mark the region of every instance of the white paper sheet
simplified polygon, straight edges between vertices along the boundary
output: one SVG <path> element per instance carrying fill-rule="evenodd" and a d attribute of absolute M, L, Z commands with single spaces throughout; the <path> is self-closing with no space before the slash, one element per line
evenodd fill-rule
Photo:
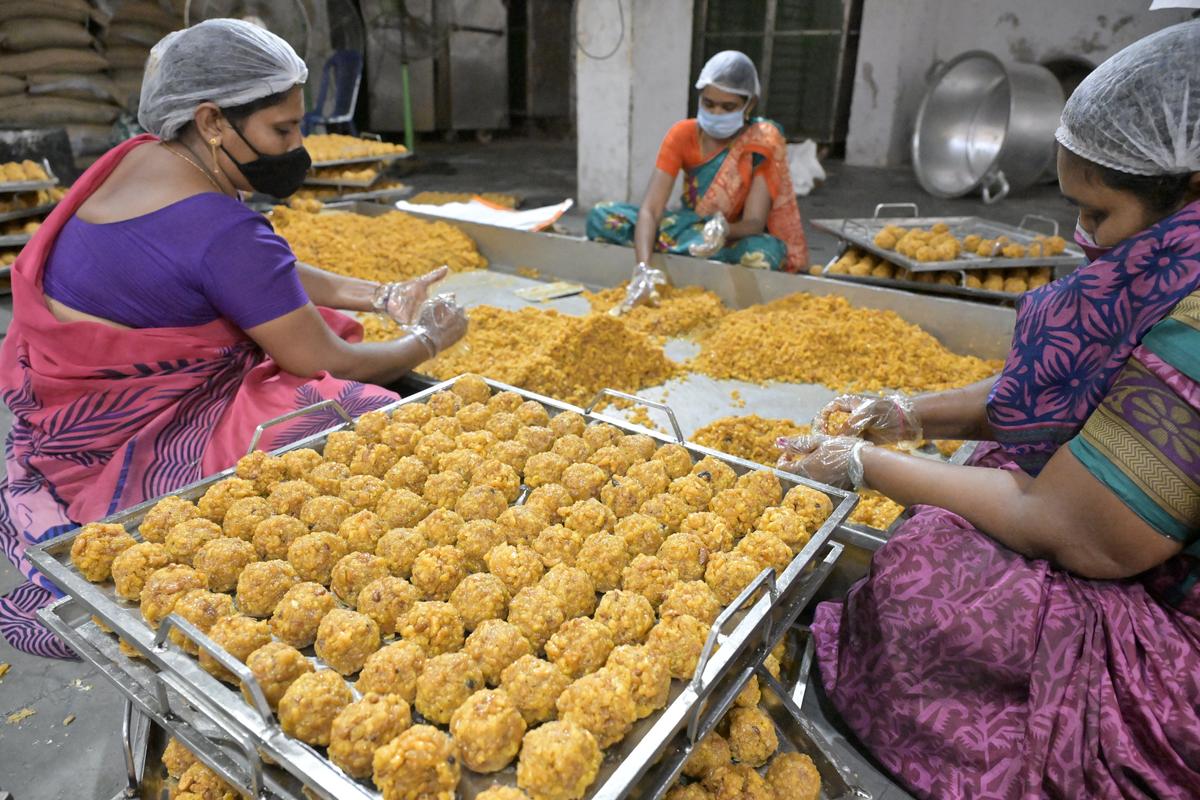
<path fill-rule="evenodd" d="M 520 210 L 499 208 L 474 199 L 466 203 L 459 202 L 436 205 L 416 204 L 405 201 L 398 201 L 395 205 L 398 210 L 418 213 L 450 219 L 473 222 L 526 231 L 538 231 L 547 228 L 563 215 L 573 204 L 573 200 L 568 199 L 559 204 L 532 209 Z"/>

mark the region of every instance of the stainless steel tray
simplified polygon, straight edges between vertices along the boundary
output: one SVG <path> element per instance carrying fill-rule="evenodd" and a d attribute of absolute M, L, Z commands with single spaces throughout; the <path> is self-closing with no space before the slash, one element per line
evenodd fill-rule
<path fill-rule="evenodd" d="M 0 182 L 0 194 L 21 193 L 49 189 L 59 185 L 59 181 L 50 166 L 48 160 L 42 159 L 41 164 L 49 178 L 43 181 Z"/>
<path fill-rule="evenodd" d="M 849 282 L 917 292 L 943 295 L 982 301 L 1013 303 L 1022 295 L 1016 293 L 1000 292 L 969 287 L 965 285 L 966 273 L 961 270 L 945 270 L 959 273 L 959 285 L 951 286 L 943 284 L 909 281 L 893 278 L 881 278 L 870 276 L 856 276 L 843 273 L 834 273 L 829 271 L 839 256 L 835 254 L 822 270 L 821 277 Z"/>
<path fill-rule="evenodd" d="M 135 747 L 137 716 L 144 716 L 185 745 L 204 763 L 224 780 L 252 797 L 259 797 L 256 785 L 267 792 L 262 796 L 297 797 L 302 789 L 300 783 L 274 765 L 265 765 L 248 740 L 238 741 L 177 688 L 177 679 L 148 661 L 131 658 L 120 651 L 117 635 L 103 631 L 92 619 L 88 609 L 77 599 L 65 597 L 38 611 L 39 618 L 52 630 L 66 641 L 79 656 L 96 667 L 124 696 L 127 704 L 125 724 L 127 777 L 131 788 L 150 786 L 152 796 L 155 782 L 142 764 Z"/>
<path fill-rule="evenodd" d="M 363 192 L 358 191 L 341 194 L 335 197 L 322 200 L 327 206 L 336 203 L 375 202 L 388 202 L 402 199 L 412 194 L 414 190 L 412 186 L 403 186 L 380 189 Z"/>
<path fill-rule="evenodd" d="M 973 216 L 941 217 L 921 217 L 916 203 L 889 203 L 876 206 L 874 217 L 868 218 L 812 219 L 813 226 L 914 272 L 954 270 L 1005 269 L 1025 267 L 1076 267 L 1085 259 L 1084 254 L 1073 244 L 1069 242 L 1064 253 L 1058 256 L 1013 259 L 1000 257 L 987 258 L 972 254 L 964 254 L 955 260 L 934 262 L 921 262 L 875 245 L 874 238 L 885 227 L 891 225 L 908 228 L 927 228 L 940 222 L 948 225 L 951 232 L 960 239 L 971 234 L 993 239 L 1002 235 L 1019 244 L 1028 245 L 1036 237 L 1047 233 L 1025 227 L 1028 221 L 1037 220 L 1049 223 L 1053 235 L 1058 235 L 1059 227 L 1056 221 L 1036 215 L 1026 215 L 1017 227 Z M 879 217 L 880 212 L 886 209 L 911 209 L 911 217 Z"/>
<path fill-rule="evenodd" d="M 282 733 L 248 670 L 182 619 L 171 614 L 156 633 L 144 623 L 136 606 L 117 598 L 111 584 L 91 584 L 70 565 L 69 551 L 77 529 L 29 551 L 30 562 L 143 654 L 162 679 L 237 741 L 251 743 L 253 747 L 322 798 L 379 798 L 374 788 L 349 778 L 319 751 Z M 784 485 L 808 485 L 825 493 L 835 505 L 834 512 L 780 576 L 767 569 L 722 614 L 713 627 L 693 680 L 673 682 L 670 704 L 659 713 L 639 722 L 621 743 L 609 749 L 588 798 L 611 800 L 627 796 L 651 767 L 662 760 L 669 744 L 683 731 L 690 743 L 706 717 L 707 702 L 718 690 L 735 695 L 766 651 L 761 640 L 807 601 L 827 571 L 840 553 L 840 546 L 828 541 L 834 529 L 845 520 L 858 500 L 855 495 L 776 472 Z M 682 441 L 677 424 L 675 438 L 643 429 L 618 419 L 577 407 L 489 380 L 494 391 L 511 391 L 542 404 L 551 414 L 570 410 L 629 431 L 643 432 L 663 443 L 680 443 L 696 458 L 712 456 L 728 463 L 740 474 L 761 466 Z M 173 628 L 182 631 L 244 681 L 257 700 L 252 706 L 237 692 L 202 670 L 195 659 L 167 642 L 167 632 Z M 466 799 L 496 782 L 513 782 L 512 766 L 504 772 L 484 777 L 465 772 L 459 793 Z M 132 532 L 156 499 L 121 512 L 105 521 L 124 525 Z M 230 469 L 180 490 L 176 495 L 198 498 L 211 484 L 233 473 Z M 345 423 L 292 444 L 287 449 L 322 446 L 329 433 L 349 427 Z M 425 401 L 428 396 L 453 384 L 452 379 L 387 407 Z M 258 427 L 251 449 L 267 426 L 294 417 L 295 413 Z M 329 400 L 312 408 L 333 406 Z M 604 392 L 609 395 L 630 398 L 617 392 Z M 674 755 L 682 765 L 682 750 Z"/>
<path fill-rule="evenodd" d="M 0 223 L 48 215 L 57 205 L 57 203 L 52 203 L 32 208 L 15 210 L 10 212 L 0 213 Z"/>
<path fill-rule="evenodd" d="M 0 236 L 0 247 L 22 247 L 31 240 L 32 234 L 23 233 L 10 235 Z"/>
<path fill-rule="evenodd" d="M 224 780 L 251 797 L 299 796 L 304 788 L 298 780 L 274 765 L 263 763 L 260 756 L 251 757 L 247 744 L 230 740 L 219 719 L 212 718 L 173 688 L 176 682 L 146 661 L 133 659 L 120 651 L 117 636 L 100 629 L 77 599 L 64 597 L 37 613 L 42 620 L 88 662 L 94 665 L 126 698 L 126 714 L 123 729 L 125 762 L 129 789 L 117 797 L 166 798 L 165 777 L 161 769 L 161 755 L 168 736 L 179 739 Z M 710 696 L 702 719 L 698 717 L 693 731 L 680 731 L 668 744 L 663 758 L 645 775 L 629 796 L 659 798 L 678 778 L 684 762 L 696 744 L 713 729 L 728 710 L 747 679 L 759 669 L 764 653 L 789 631 L 796 613 L 804 609 L 833 569 L 843 546 L 834 542 L 828 554 L 803 581 L 802 589 L 791 598 L 780 625 L 762 626 L 762 645 L 746 652 L 740 660 L 733 678 Z M 809 746 L 797 746 L 797 736 L 787 733 L 785 720 L 779 737 L 784 750 L 800 749 L 811 754 L 821 767 L 828 798 L 849 796 L 836 788 L 853 777 L 839 775 L 835 766 L 821 763 L 822 756 Z M 478 792 L 491 785 L 495 776 L 472 776 Z M 138 720 L 154 723 L 148 732 Z M 767 707 L 777 708 L 777 700 Z"/>
<path fill-rule="evenodd" d="M 769 676 L 760 679 L 760 685 L 771 690 L 772 698 L 778 700 L 796 726 L 802 730 L 806 741 L 820 751 L 840 776 L 849 777 L 860 797 L 876 800 L 913 800 L 912 796 L 863 752 L 860 745 L 847 739 L 843 726 L 820 686 L 813 643 L 809 630 L 803 626 L 795 626 L 788 631 L 789 651 L 797 654 L 792 664 L 783 671 L 780 682 Z"/>
<path fill-rule="evenodd" d="M 347 187 L 361 189 L 367 189 L 373 185 L 385 175 L 385 170 L 380 169 L 375 176 L 369 180 L 357 179 L 329 178 L 321 178 L 310 175 L 305 178 L 303 185 L 311 187 L 327 187 L 340 188 Z"/>
<path fill-rule="evenodd" d="M 312 169 L 320 169 L 329 167 L 346 166 L 361 164 L 370 164 L 374 163 L 387 164 L 412 157 L 412 153 L 407 152 L 403 153 L 392 153 L 375 156 L 366 156 L 324 161 L 313 161 Z"/>

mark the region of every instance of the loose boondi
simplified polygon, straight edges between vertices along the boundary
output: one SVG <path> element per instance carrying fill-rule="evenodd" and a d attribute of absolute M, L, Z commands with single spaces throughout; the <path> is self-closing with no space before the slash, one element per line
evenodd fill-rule
<path fill-rule="evenodd" d="M 487 260 L 479 253 L 472 239 L 452 225 L 440 222 L 427 222 L 400 212 L 392 212 L 375 217 L 349 213 L 315 214 L 277 206 L 270 217 L 276 231 L 288 241 L 298 260 L 342 275 L 384 282 L 414 278 L 444 264 L 453 272 L 486 268 Z"/>

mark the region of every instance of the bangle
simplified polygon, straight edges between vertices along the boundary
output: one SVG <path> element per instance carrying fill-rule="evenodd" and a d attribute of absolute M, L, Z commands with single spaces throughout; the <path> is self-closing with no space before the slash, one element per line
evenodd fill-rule
<path fill-rule="evenodd" d="M 865 467 L 862 460 L 862 450 L 866 447 L 870 445 L 870 441 L 860 440 L 851 448 L 848 476 L 855 491 L 868 488 L 865 479 Z"/>
<path fill-rule="evenodd" d="M 374 311 L 381 313 L 386 312 L 393 286 L 391 283 L 379 283 L 373 291 L 371 299 L 371 304 Z"/>
<path fill-rule="evenodd" d="M 425 347 L 428 353 L 427 360 L 435 358 L 438 355 L 438 351 L 434 341 L 424 329 L 415 328 L 410 330 L 411 335 L 423 346 Z"/>

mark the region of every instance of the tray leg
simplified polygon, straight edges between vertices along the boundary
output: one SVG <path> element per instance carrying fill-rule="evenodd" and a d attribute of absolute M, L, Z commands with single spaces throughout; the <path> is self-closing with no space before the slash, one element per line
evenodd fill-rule
<path fill-rule="evenodd" d="M 127 697 L 124 703 L 122 730 L 123 753 L 126 771 L 127 784 L 122 793 L 123 797 L 132 799 L 140 796 L 141 776 L 144 771 L 148 741 L 148 721 L 134 706 Z"/>

